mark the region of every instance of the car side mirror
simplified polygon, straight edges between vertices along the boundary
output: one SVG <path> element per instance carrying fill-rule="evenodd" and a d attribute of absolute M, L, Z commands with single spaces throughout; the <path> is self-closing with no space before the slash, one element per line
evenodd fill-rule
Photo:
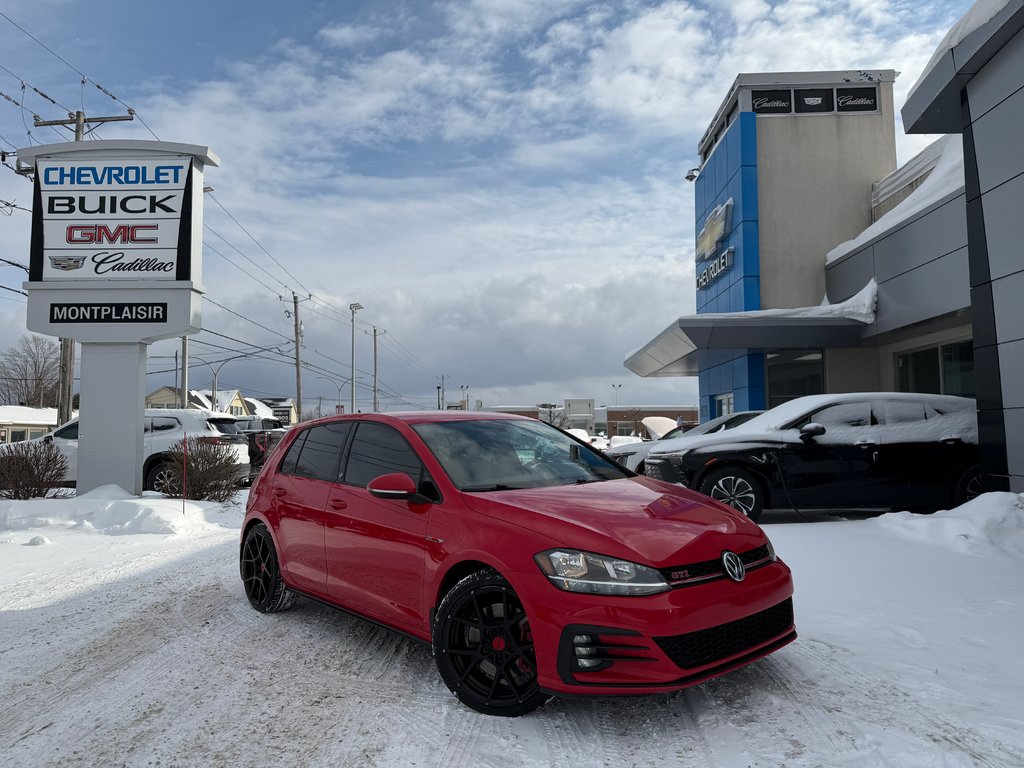
<path fill-rule="evenodd" d="M 815 438 L 825 434 L 826 433 L 826 429 L 823 424 L 811 422 L 800 428 L 800 435 L 802 440 L 809 442 Z"/>
<path fill-rule="evenodd" d="M 395 500 L 404 500 L 414 504 L 421 504 L 428 503 L 429 499 L 418 492 L 415 484 L 411 477 L 404 473 L 392 473 L 379 476 L 370 481 L 367 486 L 367 490 L 376 498 Z"/>

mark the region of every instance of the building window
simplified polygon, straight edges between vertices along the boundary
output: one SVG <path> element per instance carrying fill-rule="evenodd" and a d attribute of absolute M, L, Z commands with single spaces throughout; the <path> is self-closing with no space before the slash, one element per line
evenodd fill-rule
<path fill-rule="evenodd" d="M 724 395 L 718 395 L 715 397 L 716 407 L 716 417 L 734 413 L 734 396 L 732 392 Z"/>
<path fill-rule="evenodd" d="M 795 398 L 824 392 L 824 375 L 823 354 L 821 350 L 776 350 L 765 354 L 766 364 L 767 407 L 772 408 Z"/>
<path fill-rule="evenodd" d="M 975 397 L 973 343 L 971 340 L 936 346 L 897 355 L 896 359 L 898 391 Z"/>
<path fill-rule="evenodd" d="M 630 436 L 633 432 L 633 421 L 620 421 L 616 423 L 616 435 L 623 436 Z"/>

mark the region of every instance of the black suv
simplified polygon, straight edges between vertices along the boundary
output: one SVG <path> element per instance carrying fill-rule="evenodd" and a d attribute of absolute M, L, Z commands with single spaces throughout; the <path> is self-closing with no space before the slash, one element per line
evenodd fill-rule
<path fill-rule="evenodd" d="M 735 429 L 696 438 L 674 445 L 672 440 L 656 443 L 645 461 L 646 475 L 684 485 L 736 508 L 756 520 L 764 508 L 894 508 L 924 511 L 955 506 L 978 494 L 981 490 L 975 401 L 951 396 L 875 392 L 808 396 L 779 405 Z"/>

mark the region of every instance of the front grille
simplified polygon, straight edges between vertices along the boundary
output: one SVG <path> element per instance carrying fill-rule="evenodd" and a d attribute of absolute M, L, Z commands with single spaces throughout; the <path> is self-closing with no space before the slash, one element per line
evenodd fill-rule
<path fill-rule="evenodd" d="M 788 599 L 772 607 L 748 617 L 707 629 L 677 636 L 653 638 L 658 645 L 675 664 L 684 669 L 697 668 L 741 653 L 767 642 L 780 635 L 793 625 L 793 612 L 792 599 Z"/>
<path fill-rule="evenodd" d="M 666 459 L 648 457 L 644 463 L 644 470 L 646 475 L 650 477 L 668 482 L 682 482 L 679 474 L 671 462 Z"/>
<path fill-rule="evenodd" d="M 721 558 L 686 565 L 660 569 L 661 573 L 668 583 L 675 588 L 722 578 L 726 576 Z M 743 553 L 738 553 L 748 571 L 772 562 L 767 544 Z"/>

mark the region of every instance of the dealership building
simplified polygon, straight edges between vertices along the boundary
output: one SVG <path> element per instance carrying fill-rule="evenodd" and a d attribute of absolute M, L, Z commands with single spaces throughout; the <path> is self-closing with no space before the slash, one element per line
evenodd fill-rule
<path fill-rule="evenodd" d="M 735 410 L 763 409 L 805 394 L 858 391 L 912 391 L 977 397 L 983 466 L 992 488 L 1024 489 L 1024 301 L 1024 248 L 1015 226 L 1024 210 L 1024 155 L 1018 133 L 1024 117 L 1024 0 L 974 8 L 947 36 L 901 110 L 908 132 L 947 134 L 900 167 L 896 163 L 892 70 L 741 74 L 734 81 L 698 145 L 699 166 L 688 174 L 695 191 L 695 314 L 679 318 L 625 358 L 626 367 L 641 376 L 698 376 L 701 421 Z"/>

